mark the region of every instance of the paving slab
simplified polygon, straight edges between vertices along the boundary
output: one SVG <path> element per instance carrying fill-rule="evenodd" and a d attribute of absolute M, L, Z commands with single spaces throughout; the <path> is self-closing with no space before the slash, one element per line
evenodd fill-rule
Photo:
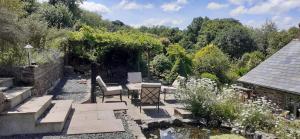
<path fill-rule="evenodd" d="M 98 103 L 94 104 L 74 104 L 73 107 L 76 111 L 104 111 L 111 110 L 115 111 L 122 110 L 126 110 L 128 109 L 126 105 L 123 103 Z"/>
<path fill-rule="evenodd" d="M 64 122 L 66 119 L 70 110 L 71 106 L 73 101 L 71 100 L 54 100 L 51 102 L 55 104 L 54 105 L 49 112 L 40 122 L 41 123 L 55 123 Z"/>
<path fill-rule="evenodd" d="M 93 119 L 87 120 L 81 121 L 83 120 L 78 120 L 72 119 L 69 127 L 67 131 L 68 136 L 69 135 L 76 134 L 97 133 L 101 133 L 114 132 L 118 132 L 125 131 L 121 119 L 109 120 L 101 120 Z"/>
<path fill-rule="evenodd" d="M 107 105 L 103 103 L 100 104 L 74 104 L 73 109 L 74 107 L 74 113 L 71 120 L 70 124 L 67 130 L 67 134 L 71 135 L 72 134 L 78 134 L 95 133 L 116 132 L 126 131 L 125 130 L 121 119 L 116 119 L 113 110 L 111 107 L 107 107 L 113 105 L 111 104 Z M 108 108 L 103 108 L 105 106 Z M 104 110 L 106 109 L 111 109 L 109 110 Z"/>

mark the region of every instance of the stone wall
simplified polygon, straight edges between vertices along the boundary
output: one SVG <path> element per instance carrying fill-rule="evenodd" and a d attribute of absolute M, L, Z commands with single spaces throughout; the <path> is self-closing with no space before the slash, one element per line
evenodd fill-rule
<path fill-rule="evenodd" d="M 46 94 L 48 90 L 52 88 L 60 79 L 63 75 L 63 71 L 64 63 L 63 58 L 60 58 L 56 60 L 57 61 L 47 63 L 42 65 L 26 67 L 16 66 L 12 67 L 8 66 L 1 66 L 0 69 L 0 77 L 14 77 L 14 81 L 16 85 L 33 86 L 33 95 L 38 96 L 40 96 Z"/>
<path fill-rule="evenodd" d="M 298 98 L 299 96 L 286 92 L 282 91 L 269 88 L 262 87 L 258 86 L 256 86 L 255 89 L 255 93 L 259 96 L 261 97 L 264 96 L 268 99 L 273 100 L 271 101 L 277 104 L 282 108 L 284 109 L 289 102 L 287 102 L 287 98 Z"/>

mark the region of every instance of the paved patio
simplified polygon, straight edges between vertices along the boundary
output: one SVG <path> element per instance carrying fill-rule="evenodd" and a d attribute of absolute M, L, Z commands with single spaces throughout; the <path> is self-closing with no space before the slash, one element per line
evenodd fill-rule
<path fill-rule="evenodd" d="M 160 108 L 158 113 L 157 108 L 155 105 L 142 105 L 142 110 L 140 113 L 140 109 L 138 104 L 137 104 L 129 98 L 128 98 L 126 94 L 124 94 L 123 97 L 123 102 L 127 104 L 127 109 L 128 107 L 127 114 L 136 121 L 142 121 L 157 120 L 161 120 L 163 119 L 174 118 L 178 116 L 174 114 L 174 109 L 178 108 L 182 108 L 184 107 L 175 101 L 174 95 L 170 94 L 167 94 L 167 98 L 165 102 L 163 99 L 163 94 L 161 94 Z M 120 102 L 119 96 L 114 96 L 110 97 L 105 97 L 104 103 L 111 103 Z M 97 102 L 100 103 L 102 102 L 102 96 L 98 96 L 97 98 Z"/>

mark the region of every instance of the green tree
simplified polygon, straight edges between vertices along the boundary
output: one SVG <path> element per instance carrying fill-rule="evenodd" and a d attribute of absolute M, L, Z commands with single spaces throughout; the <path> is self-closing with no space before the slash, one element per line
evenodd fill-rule
<path fill-rule="evenodd" d="M 174 63 L 171 70 L 169 80 L 173 80 L 175 79 L 177 74 L 182 75 L 180 76 L 185 76 L 185 77 L 191 73 L 192 67 L 192 63 L 191 59 L 189 55 L 183 47 L 178 44 L 170 45 L 167 51 L 168 56 L 173 63 L 174 61 Z"/>
<path fill-rule="evenodd" d="M 49 0 L 49 4 L 56 6 L 54 5 L 58 4 L 62 4 L 66 6 L 74 16 L 73 18 L 76 19 L 78 19 L 80 16 L 81 11 L 79 7 L 79 4 L 84 3 L 82 2 L 86 0 Z"/>
<path fill-rule="evenodd" d="M 151 73 L 157 77 L 161 78 L 166 79 L 172 67 L 172 63 L 169 59 L 168 57 L 163 54 L 162 54 L 155 56 L 151 62 L 150 63 L 150 69 Z"/>
<path fill-rule="evenodd" d="M 196 75 L 200 75 L 201 73 L 206 72 L 211 73 L 217 75 L 219 79 L 223 78 L 225 72 L 229 69 L 230 65 L 229 59 L 226 54 L 225 54 L 216 46 L 212 44 L 210 44 L 203 48 L 198 51 L 195 55 L 193 60 L 194 66 L 194 72 Z"/>
<path fill-rule="evenodd" d="M 247 29 L 245 27 L 238 25 L 240 26 L 236 26 L 230 27 L 227 29 L 223 29 L 216 37 L 213 42 L 215 44 L 225 53 L 234 58 L 238 58 L 242 56 L 245 52 L 250 52 L 256 49 L 255 43 Z"/>
<path fill-rule="evenodd" d="M 43 4 L 39 9 L 38 14 L 40 14 L 42 19 L 43 17 L 48 23 L 50 27 L 64 28 L 65 27 L 72 27 L 74 23 L 73 19 L 73 15 L 65 5 L 59 3 L 55 5 Z"/>

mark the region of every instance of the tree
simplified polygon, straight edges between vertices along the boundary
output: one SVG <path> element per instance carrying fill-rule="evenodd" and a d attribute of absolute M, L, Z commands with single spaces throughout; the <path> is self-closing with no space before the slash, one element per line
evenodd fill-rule
<path fill-rule="evenodd" d="M 83 11 L 82 9 L 81 14 L 79 21 L 84 24 L 94 27 L 98 27 L 103 24 L 103 21 L 101 15 L 96 14 L 98 13 L 91 12 L 84 10 Z"/>
<path fill-rule="evenodd" d="M 196 43 L 197 48 L 201 48 L 213 42 L 219 34 L 225 30 L 227 30 L 232 27 L 241 26 L 243 25 L 238 21 L 234 19 L 228 18 L 230 19 L 226 19 L 226 18 L 224 19 L 219 19 L 209 20 L 203 23 L 202 26 L 201 31 L 199 32 L 197 44 Z"/>
<path fill-rule="evenodd" d="M 198 51 L 195 55 L 193 60 L 194 68 L 194 73 L 197 75 L 201 75 L 201 73 L 206 72 L 211 73 L 216 75 L 221 79 L 224 75 L 225 72 L 229 69 L 230 65 L 229 59 L 226 54 L 225 54 L 216 46 L 212 44 L 210 44 L 203 48 Z"/>
<path fill-rule="evenodd" d="M 226 53 L 231 57 L 235 58 L 239 58 L 246 52 L 250 52 L 256 49 L 256 47 L 254 41 L 248 31 L 245 27 L 238 25 L 240 26 L 236 26 L 230 27 L 227 29 L 223 29 L 216 37 L 213 42 L 215 44 L 225 53 Z"/>
<path fill-rule="evenodd" d="M 77 19 L 80 17 L 80 13 L 81 11 L 79 7 L 79 4 L 84 3 L 82 2 L 86 0 L 49 0 L 49 4 L 53 5 L 54 7 L 57 4 L 62 4 L 66 6 L 74 16 L 74 17 L 72 18 Z"/>
<path fill-rule="evenodd" d="M 155 75 L 157 77 L 161 78 L 166 79 L 172 67 L 172 63 L 169 59 L 168 57 L 163 54 L 161 54 L 156 56 L 155 56 L 151 62 L 150 63 L 150 69 L 151 73 Z"/>
<path fill-rule="evenodd" d="M 169 77 L 170 79 L 168 80 L 173 80 L 177 77 L 176 75 L 178 74 L 185 77 L 191 73 L 192 67 L 192 62 L 190 57 L 184 48 L 178 44 L 170 45 L 167 51 L 168 56 L 173 63 L 174 63 L 171 70 Z"/>
<path fill-rule="evenodd" d="M 65 27 L 72 27 L 74 23 L 73 19 L 73 15 L 66 6 L 60 3 L 59 3 L 55 5 L 43 4 L 41 8 L 39 9 L 38 14 L 42 15 L 41 16 L 40 18 L 44 18 L 48 23 L 50 27 L 64 28 Z"/>

